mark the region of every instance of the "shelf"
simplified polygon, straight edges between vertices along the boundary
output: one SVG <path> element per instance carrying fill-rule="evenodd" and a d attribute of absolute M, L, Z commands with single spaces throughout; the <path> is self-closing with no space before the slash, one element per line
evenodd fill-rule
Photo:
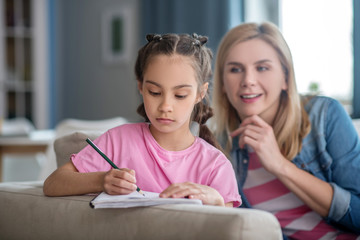
<path fill-rule="evenodd" d="M 48 87 L 48 80 L 47 71 L 48 67 L 47 54 L 47 12 L 48 10 L 46 1 L 24 0 L 0 0 L 0 19 L 4 19 L 0 23 L 0 51 L 5 53 L 0 55 L 0 119 L 9 119 L 13 118 L 24 117 L 33 122 L 36 127 L 42 129 L 48 127 Z"/>

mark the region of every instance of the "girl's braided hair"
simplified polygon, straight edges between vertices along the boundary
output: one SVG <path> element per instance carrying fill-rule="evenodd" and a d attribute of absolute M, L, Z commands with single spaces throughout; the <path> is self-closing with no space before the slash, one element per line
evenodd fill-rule
<path fill-rule="evenodd" d="M 148 42 L 138 51 L 138 55 L 135 66 L 135 72 L 137 81 L 143 82 L 144 73 L 152 58 L 159 55 L 166 55 L 170 56 L 176 54 L 190 58 L 192 66 L 196 74 L 196 78 L 199 87 L 210 81 L 212 74 L 211 64 L 212 58 L 212 51 L 205 45 L 209 39 L 205 36 L 201 36 L 194 33 L 190 36 L 189 34 L 165 34 L 161 35 L 157 34 L 148 34 L 146 38 Z M 199 123 L 199 136 L 215 147 L 221 150 L 222 149 L 209 129 L 205 124 L 209 118 L 213 117 L 213 111 L 209 104 L 209 99 L 207 93 L 202 101 L 201 101 L 195 105 L 192 113 L 191 120 Z M 142 102 L 136 111 L 144 118 L 146 122 L 150 122 L 146 114 L 144 105 Z"/>

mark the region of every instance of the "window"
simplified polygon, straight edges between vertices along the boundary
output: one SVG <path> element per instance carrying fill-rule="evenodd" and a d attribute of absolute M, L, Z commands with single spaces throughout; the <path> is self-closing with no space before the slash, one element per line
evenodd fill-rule
<path fill-rule="evenodd" d="M 284 36 L 291 50 L 294 62 L 297 86 L 300 93 L 304 93 L 315 92 L 338 99 L 350 114 L 352 113 L 353 81 L 353 28 L 353 0 L 305 0 L 297 1 L 283 0 L 280 7 L 281 27 Z"/>

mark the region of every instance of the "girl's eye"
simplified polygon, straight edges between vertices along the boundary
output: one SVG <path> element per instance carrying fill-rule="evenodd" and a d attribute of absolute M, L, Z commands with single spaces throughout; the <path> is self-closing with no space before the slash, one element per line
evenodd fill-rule
<path fill-rule="evenodd" d="M 158 96 L 162 93 L 158 92 L 151 91 L 150 90 L 148 91 L 150 95 L 154 96 Z"/>
<path fill-rule="evenodd" d="M 183 99 L 187 97 L 187 95 L 175 95 L 175 97 L 179 99 Z"/>

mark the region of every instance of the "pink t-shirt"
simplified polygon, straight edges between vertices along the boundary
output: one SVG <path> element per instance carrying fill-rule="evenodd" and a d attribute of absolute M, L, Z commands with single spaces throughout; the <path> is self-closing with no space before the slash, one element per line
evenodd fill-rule
<path fill-rule="evenodd" d="M 168 151 L 162 148 L 152 136 L 147 123 L 135 123 L 131 124 L 125 124 L 109 130 L 93 142 L 120 168 L 127 168 L 135 170 L 137 184 L 141 190 L 160 193 L 173 183 L 192 182 L 209 186 L 217 190 L 222 196 L 225 202 L 234 202 L 234 207 L 238 207 L 241 203 L 241 198 L 238 192 L 237 184 L 234 172 L 230 162 L 221 151 L 212 146 L 202 139 L 197 137 L 194 143 L 187 149 L 180 151 Z M 92 147 L 88 145 L 77 154 L 71 155 L 71 160 L 79 172 L 109 171 L 111 167 Z"/>

